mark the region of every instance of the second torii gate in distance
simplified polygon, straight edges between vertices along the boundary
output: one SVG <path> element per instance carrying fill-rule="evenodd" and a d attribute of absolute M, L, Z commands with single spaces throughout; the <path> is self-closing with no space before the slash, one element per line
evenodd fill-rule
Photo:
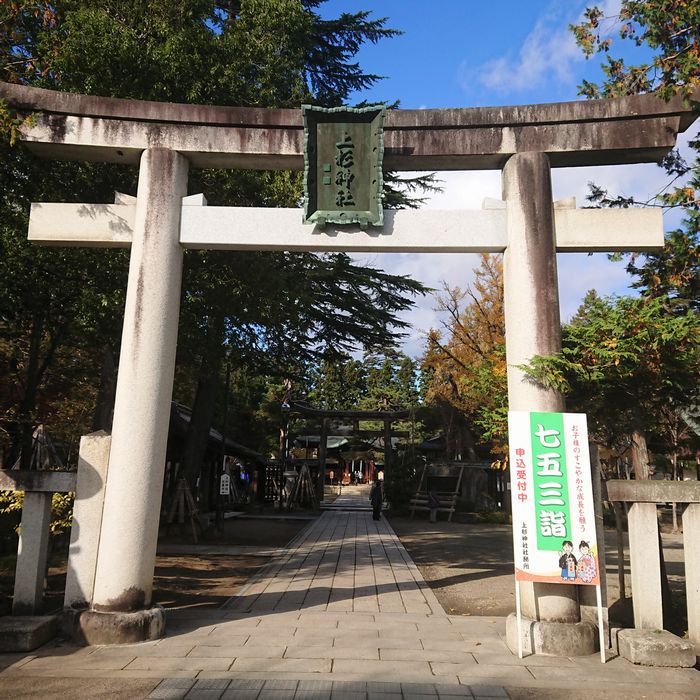
<path fill-rule="evenodd" d="M 696 117 L 678 98 L 664 103 L 652 95 L 605 100 L 497 108 L 389 111 L 385 117 L 384 166 L 392 170 L 447 170 L 502 169 L 504 206 L 475 212 L 388 212 L 382 229 L 301 227 L 301 211 L 205 207 L 203 197 L 186 198 L 188 168 L 303 169 L 303 131 L 300 111 L 164 104 L 67 94 L 0 83 L 0 97 L 16 108 L 42 115 L 23 131 L 23 142 L 45 157 L 140 164 L 137 198 L 119 197 L 114 205 L 34 204 L 30 221 L 30 240 L 55 245 L 131 246 L 131 256 L 104 509 L 91 605 L 80 620 L 87 640 L 100 643 L 120 642 L 126 629 L 140 628 L 144 639 L 162 634 L 164 615 L 150 606 L 177 332 L 183 251 L 187 248 L 307 250 L 503 252 L 509 400 L 510 410 L 562 411 L 563 396 L 528 381 L 517 367 L 536 355 L 548 355 L 561 350 L 556 251 L 655 250 L 664 244 L 659 211 L 596 211 L 553 207 L 549 167 L 649 162 L 659 161 Z M 535 583 L 523 589 L 523 613 L 545 632 L 539 651 L 562 655 L 593 653 L 596 635 L 592 624 L 582 621 L 575 587 Z"/>

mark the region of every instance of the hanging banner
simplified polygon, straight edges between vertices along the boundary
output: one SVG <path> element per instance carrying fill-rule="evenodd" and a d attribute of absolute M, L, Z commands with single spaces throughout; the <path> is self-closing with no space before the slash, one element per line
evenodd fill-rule
<path fill-rule="evenodd" d="M 571 584 L 596 585 L 600 583 L 594 508 L 586 418 L 585 414 L 520 412 L 509 412 L 509 436 L 512 512 L 516 580 Z"/>

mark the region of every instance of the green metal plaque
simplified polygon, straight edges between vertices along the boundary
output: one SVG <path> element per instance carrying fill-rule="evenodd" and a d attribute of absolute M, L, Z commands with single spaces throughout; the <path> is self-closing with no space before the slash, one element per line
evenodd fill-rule
<path fill-rule="evenodd" d="M 303 105 L 305 140 L 305 182 L 304 223 L 323 225 L 327 223 L 342 224 L 358 224 L 363 227 L 383 225 L 383 176 L 382 169 L 384 108 L 325 108 Z"/>

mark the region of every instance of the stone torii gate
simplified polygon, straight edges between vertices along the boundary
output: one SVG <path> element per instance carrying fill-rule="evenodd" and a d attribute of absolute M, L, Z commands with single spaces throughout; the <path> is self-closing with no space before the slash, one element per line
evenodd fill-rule
<path fill-rule="evenodd" d="M 511 410 L 562 411 L 565 403 L 559 394 L 527 381 L 518 367 L 533 356 L 555 353 L 561 346 L 555 251 L 654 250 L 664 245 L 660 211 L 580 210 L 552 205 L 550 167 L 655 162 L 665 155 L 696 117 L 678 98 L 664 103 L 652 95 L 606 100 L 496 108 L 388 111 L 385 119 L 384 166 L 391 170 L 445 170 L 502 169 L 504 204 L 481 211 L 389 211 L 381 229 L 302 226 L 302 210 L 208 207 L 201 196 L 187 197 L 187 168 L 303 169 L 303 130 L 301 111 L 169 104 L 94 97 L 0 84 L 0 97 L 17 109 L 41 114 L 22 134 L 26 145 L 43 157 L 139 164 L 137 197 L 118 196 L 114 205 L 33 204 L 29 240 L 51 245 L 131 246 L 131 255 L 106 491 L 92 597 L 80 623 L 89 642 L 111 642 L 149 638 L 163 634 L 163 611 L 150 606 L 177 332 L 183 249 L 188 248 L 331 251 L 505 252 L 504 268 L 509 404 Z M 522 591 L 523 612 L 542 644 L 535 650 L 563 655 L 593 653 L 596 635 L 591 622 L 582 622 L 576 587 L 531 583 Z"/>

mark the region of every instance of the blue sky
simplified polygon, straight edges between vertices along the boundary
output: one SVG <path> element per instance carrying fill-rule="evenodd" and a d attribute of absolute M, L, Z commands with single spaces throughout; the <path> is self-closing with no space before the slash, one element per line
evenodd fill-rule
<path fill-rule="evenodd" d="M 588 2 L 540 0 L 488 2 L 472 0 L 385 0 L 370 2 L 359 0 L 329 0 L 320 9 L 325 16 L 336 16 L 340 13 L 370 10 L 375 18 L 388 17 L 388 26 L 404 31 L 401 36 L 363 47 L 358 58 L 364 70 L 387 77 L 370 90 L 357 95 L 356 100 L 399 102 L 405 109 L 460 107 L 540 103 L 580 99 L 577 87 L 583 78 L 597 81 L 601 76 L 599 55 L 586 61 L 568 29 L 568 24 L 579 21 Z M 648 199 L 667 182 L 662 170 L 653 164 L 553 170 L 554 199 L 575 195 L 579 206 L 584 206 L 589 181 L 606 187 L 612 192 Z M 609 262 L 605 255 L 568 254 L 559 256 L 560 301 L 563 321 L 573 314 L 588 290 L 594 288 L 601 294 L 627 293 L 629 280 L 622 264 Z M 435 289 L 443 282 L 464 288 L 472 279 L 477 256 L 452 254 L 381 254 L 357 257 L 395 273 L 408 274 Z M 439 173 L 444 189 L 426 205 L 436 209 L 480 208 L 484 197 L 501 198 L 500 172 L 496 171 Z M 426 296 L 407 317 L 413 327 L 403 349 L 412 356 L 421 355 L 425 331 L 440 324 L 434 299 Z M 610 17 L 616 14 L 619 0 L 598 3 Z M 698 129 L 693 127 L 678 140 L 682 148 Z M 619 52 L 633 58 L 635 49 L 619 44 Z M 678 225 L 678 218 L 665 217 L 666 230 Z"/>

